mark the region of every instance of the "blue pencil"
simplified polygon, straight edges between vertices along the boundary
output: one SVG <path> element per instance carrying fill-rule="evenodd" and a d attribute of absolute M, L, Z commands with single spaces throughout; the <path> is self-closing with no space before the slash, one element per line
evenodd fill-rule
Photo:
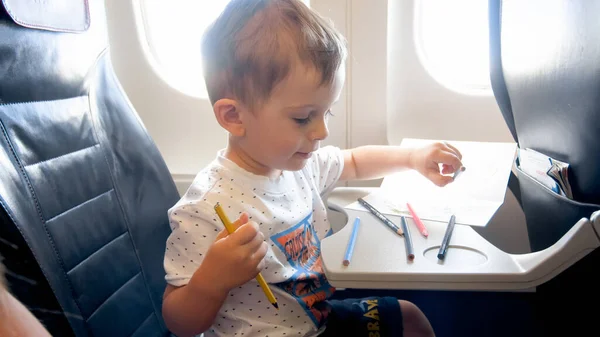
<path fill-rule="evenodd" d="M 412 241 L 409 228 L 408 227 L 406 220 L 404 216 L 401 216 L 401 224 L 404 231 L 404 236 L 407 255 L 408 260 L 414 260 L 414 256 L 415 257 L 413 248 Z"/>
<path fill-rule="evenodd" d="M 450 219 L 444 236 L 437 256 L 439 260 L 444 260 L 445 258 L 446 253 L 448 249 L 450 240 L 455 226 L 455 215 L 453 214 Z"/>
<path fill-rule="evenodd" d="M 345 255 L 343 262 L 343 266 L 348 266 L 350 263 L 354 248 L 359 227 L 360 222 L 360 218 L 358 217 L 357 216 L 353 224 L 353 228 L 350 237 Z"/>

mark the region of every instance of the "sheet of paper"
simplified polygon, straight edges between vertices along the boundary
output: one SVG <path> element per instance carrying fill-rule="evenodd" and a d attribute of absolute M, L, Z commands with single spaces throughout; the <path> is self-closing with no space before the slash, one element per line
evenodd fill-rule
<path fill-rule="evenodd" d="M 438 187 L 416 171 L 410 170 L 399 172 L 384 178 L 380 189 L 364 199 L 372 203 L 374 207 L 387 214 L 402 214 L 410 216 L 405 203 L 410 202 L 418 216 L 424 220 L 447 222 L 453 213 L 456 217 L 456 223 L 465 225 L 478 226 L 485 226 L 503 203 L 509 178 L 517 147 L 514 143 L 449 141 L 447 142 L 458 149 L 463 156 L 462 161 L 466 170 L 459 175 L 455 181 L 444 187 Z M 404 139 L 401 147 L 419 147 L 437 140 L 409 139 Z M 365 210 L 360 204 L 354 203 L 346 207 L 361 210 Z"/>

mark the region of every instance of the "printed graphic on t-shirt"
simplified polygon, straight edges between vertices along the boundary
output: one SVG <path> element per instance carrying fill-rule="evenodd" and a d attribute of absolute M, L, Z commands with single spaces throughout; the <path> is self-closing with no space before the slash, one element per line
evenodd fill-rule
<path fill-rule="evenodd" d="M 312 213 L 296 225 L 280 233 L 274 235 L 270 238 L 281 250 L 286 256 L 289 264 L 297 270 L 289 279 L 276 285 L 294 297 L 312 320 L 319 328 L 326 320 L 328 311 L 324 301 L 332 295 L 335 289 L 329 284 L 324 275 L 320 250 L 320 241 L 311 223 Z"/>

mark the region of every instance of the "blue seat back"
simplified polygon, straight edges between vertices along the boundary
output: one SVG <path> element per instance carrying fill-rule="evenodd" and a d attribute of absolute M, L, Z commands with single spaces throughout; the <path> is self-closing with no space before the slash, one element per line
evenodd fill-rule
<path fill-rule="evenodd" d="M 170 232 L 166 210 L 178 201 L 178 194 L 166 164 L 119 84 L 110 63 L 103 0 L 81 1 L 77 0 L 37 1 L 5 0 L 0 15 L 0 201 L 1 207 L 0 252 L 9 271 L 8 278 L 11 289 L 42 321 L 54 336 L 169 336 L 161 315 L 162 296 L 165 285 L 162 263 L 166 239 Z"/>
<path fill-rule="evenodd" d="M 552 245 L 561 237 L 582 217 L 589 218 L 594 211 L 600 209 L 600 97 L 600 21 L 596 19 L 600 8 L 600 1 L 538 0 L 519 1 L 507 0 L 490 0 L 490 52 L 492 89 L 508 126 L 521 149 L 531 148 L 556 159 L 570 164 L 569 179 L 573 194 L 573 200 L 559 196 L 535 181 L 522 171 L 518 171 L 522 205 L 526 216 L 532 251 L 538 251 Z"/>
<path fill-rule="evenodd" d="M 558 195 L 521 170 L 516 164 L 522 208 L 525 214 L 530 243 L 532 251 L 540 251 L 554 244 L 580 219 L 589 217 L 600 208 L 600 84 L 600 22 L 597 17 L 600 12 L 600 0 L 489 0 L 490 56 L 492 89 L 508 126 L 521 149 L 531 148 L 570 165 L 568 176 L 573 193 L 573 199 Z M 597 335 L 596 312 L 585 308 L 597 304 L 600 299 L 600 290 L 595 272 L 600 264 L 600 249 L 596 249 L 579 261 L 536 289 L 535 306 L 541 336 L 580 336 Z"/>

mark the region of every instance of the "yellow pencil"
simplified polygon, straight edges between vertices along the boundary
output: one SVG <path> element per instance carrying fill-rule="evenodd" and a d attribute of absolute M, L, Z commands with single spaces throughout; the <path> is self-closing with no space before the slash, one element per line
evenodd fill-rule
<path fill-rule="evenodd" d="M 277 310 L 278 308 L 278 304 L 276 299 L 262 275 L 259 273 L 256 277 L 257 281 L 263 290 L 269 301 Z M 218 202 L 214 207 L 217 214 L 224 225 L 229 234 L 233 233 L 236 229 L 233 226 L 224 212 L 222 208 Z"/>

